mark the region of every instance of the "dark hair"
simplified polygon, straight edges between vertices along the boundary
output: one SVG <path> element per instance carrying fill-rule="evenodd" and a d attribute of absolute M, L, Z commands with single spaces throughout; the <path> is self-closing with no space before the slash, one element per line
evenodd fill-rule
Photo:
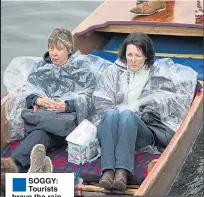
<path fill-rule="evenodd" d="M 122 45 L 121 46 L 119 53 L 119 59 L 124 63 L 126 63 L 127 62 L 126 57 L 126 50 L 128 45 L 131 44 L 135 45 L 135 46 L 141 50 L 143 54 L 147 59 L 145 61 L 146 66 L 147 64 L 147 68 L 150 68 L 153 64 L 154 62 L 155 52 L 154 50 L 152 41 L 147 34 L 141 33 L 130 33 L 124 41 Z"/>

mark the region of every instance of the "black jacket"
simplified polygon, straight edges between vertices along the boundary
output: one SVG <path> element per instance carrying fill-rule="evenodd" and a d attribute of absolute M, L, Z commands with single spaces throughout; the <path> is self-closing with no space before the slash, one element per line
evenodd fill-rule
<path fill-rule="evenodd" d="M 28 96 L 27 95 L 26 100 L 27 108 L 30 109 L 34 109 L 32 108 L 36 105 L 36 101 L 39 96 L 35 95 L 36 94 L 32 94 Z M 68 113 L 76 112 L 76 111 L 75 107 L 74 102 L 73 100 L 68 100 L 70 101 L 65 101 L 65 112 Z"/>

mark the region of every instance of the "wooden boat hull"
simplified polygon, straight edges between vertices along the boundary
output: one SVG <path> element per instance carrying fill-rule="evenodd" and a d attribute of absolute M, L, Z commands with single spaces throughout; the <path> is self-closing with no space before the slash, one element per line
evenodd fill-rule
<path fill-rule="evenodd" d="M 114 19 L 118 26 L 112 26 L 106 22 L 111 20 L 114 14 L 106 15 L 107 10 L 105 9 L 109 6 L 117 6 L 117 2 L 105 1 L 73 31 L 76 44 L 76 49 L 79 49 L 82 53 L 86 54 L 90 53 L 93 49 L 100 50 L 104 49 L 105 46 L 112 37 L 114 32 L 118 33 L 125 32 L 141 31 L 147 33 L 154 34 L 177 35 L 182 36 L 186 35 L 191 36 L 201 36 L 200 26 L 193 23 L 193 20 L 188 20 L 188 24 L 183 21 L 178 19 L 175 21 L 168 19 L 168 21 L 160 21 L 155 15 L 151 17 L 148 17 L 148 21 L 144 18 L 136 18 L 130 13 L 124 13 L 124 16 L 119 16 L 123 18 L 123 22 L 126 21 L 126 25 L 122 25 L 117 21 L 117 17 Z M 172 139 L 167 147 L 142 184 L 137 188 L 127 190 L 126 194 L 139 196 L 148 195 L 162 195 L 167 194 L 170 187 L 182 166 L 192 146 L 203 124 L 203 91 L 199 94 L 197 94 L 183 122 Z M 6 104 L 10 95 L 6 95 L 1 101 L 1 149 L 6 145 L 7 125 L 5 110 Z M 84 185 L 82 190 L 92 192 L 103 192 L 103 189 L 96 186 L 88 186 Z M 121 8 L 122 2 L 120 8 L 120 13 L 125 12 L 135 3 L 127 2 L 125 7 Z M 165 22 L 171 23 L 177 29 L 174 29 L 169 32 L 169 24 L 162 24 Z M 174 1 L 174 9 L 178 11 L 178 6 L 182 5 Z M 149 32 L 148 26 L 150 24 L 157 28 Z M 161 28 L 166 27 L 165 31 L 158 31 L 157 27 Z M 156 16 L 162 16 L 162 14 L 160 14 Z M 145 21 L 151 23 L 143 23 Z M 138 24 L 141 27 L 138 29 Z M 177 23 L 181 24 L 176 26 Z M 127 24 L 129 19 L 129 25 Z M 156 21 L 156 24 L 152 23 Z M 100 25 L 106 23 L 106 25 Z"/>

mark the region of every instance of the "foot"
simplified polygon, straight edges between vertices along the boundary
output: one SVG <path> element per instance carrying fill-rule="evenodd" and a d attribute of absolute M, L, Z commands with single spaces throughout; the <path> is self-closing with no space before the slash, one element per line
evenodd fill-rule
<path fill-rule="evenodd" d="M 46 157 L 46 153 L 44 145 L 40 144 L 38 144 L 34 146 L 31 153 L 30 160 L 30 169 L 29 167 L 28 173 L 43 173 L 43 170 L 45 166 Z"/>
<path fill-rule="evenodd" d="M 47 155 L 45 158 L 45 165 L 43 169 L 43 172 L 46 173 L 52 173 L 53 172 L 53 168 L 51 160 Z"/>
<path fill-rule="evenodd" d="M 126 190 L 127 184 L 127 179 L 128 171 L 124 169 L 116 169 L 115 175 L 113 183 L 113 188 L 115 193 L 121 194 Z"/>
<path fill-rule="evenodd" d="M 17 173 L 18 171 L 18 169 L 16 165 L 13 160 L 9 157 L 10 158 L 1 158 L 1 173 Z"/>
<path fill-rule="evenodd" d="M 5 188 L 5 173 L 17 173 L 18 171 L 18 169 L 16 165 L 12 159 L 10 158 L 1 158 L 1 192 L 3 192 L 4 194 Z"/>
<path fill-rule="evenodd" d="M 137 4 L 137 6 L 129 11 L 133 13 L 134 13 L 138 15 L 151 15 L 155 13 L 160 12 L 166 9 L 166 1 L 158 0 L 152 1 L 148 0 L 150 1 L 144 1 L 143 3 Z"/>
<path fill-rule="evenodd" d="M 99 187 L 100 187 L 104 188 L 104 192 L 107 193 L 111 193 L 112 186 L 114 175 L 114 171 L 112 170 L 105 170 L 102 177 L 101 178 L 99 182 Z"/>

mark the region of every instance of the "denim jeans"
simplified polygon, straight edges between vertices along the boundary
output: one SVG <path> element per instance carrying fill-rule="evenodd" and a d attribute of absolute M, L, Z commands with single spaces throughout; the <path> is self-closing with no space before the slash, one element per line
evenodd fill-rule
<path fill-rule="evenodd" d="M 150 130 L 140 118 L 137 114 L 129 110 L 125 110 L 120 112 L 116 109 L 112 109 L 106 112 L 105 111 L 103 118 L 99 124 L 97 130 L 98 131 L 97 135 L 101 148 L 101 162 L 102 172 L 107 169 L 111 169 L 115 171 L 115 169 L 120 168 L 128 170 L 129 172 L 133 174 L 134 164 L 134 158 L 135 150 L 138 150 L 149 145 L 152 145 L 154 141 L 153 136 Z"/>

